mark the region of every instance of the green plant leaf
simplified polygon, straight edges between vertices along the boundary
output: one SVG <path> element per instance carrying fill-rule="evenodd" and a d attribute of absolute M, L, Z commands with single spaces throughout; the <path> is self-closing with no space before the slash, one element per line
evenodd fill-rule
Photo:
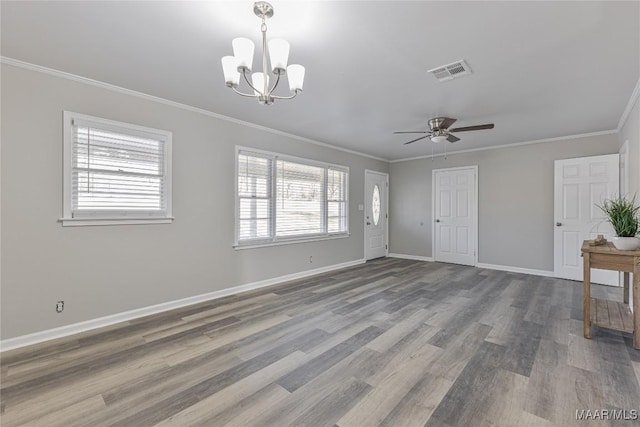
<path fill-rule="evenodd" d="M 619 197 L 604 200 L 601 205 L 595 205 L 602 210 L 613 227 L 618 237 L 634 237 L 638 232 L 640 225 L 640 219 L 638 214 L 640 207 L 636 205 L 636 195 L 630 200 L 625 197 Z"/>

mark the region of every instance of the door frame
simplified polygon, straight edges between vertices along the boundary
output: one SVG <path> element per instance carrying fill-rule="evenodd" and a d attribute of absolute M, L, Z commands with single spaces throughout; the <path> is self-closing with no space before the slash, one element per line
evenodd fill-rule
<path fill-rule="evenodd" d="M 432 238 L 432 257 L 435 262 L 436 260 L 436 224 L 435 220 L 436 214 L 436 174 L 439 172 L 443 172 L 465 170 L 473 170 L 474 174 L 475 212 L 472 218 L 474 229 L 474 260 L 473 266 L 477 268 L 479 255 L 479 244 L 478 240 L 479 232 L 478 208 L 479 204 L 478 195 L 478 165 L 472 165 L 468 166 L 436 169 L 432 169 L 432 189 L 431 200 L 432 228 L 431 232 Z"/>
<path fill-rule="evenodd" d="M 385 200 L 386 218 L 384 218 L 386 223 L 385 234 L 385 257 L 388 257 L 389 253 L 389 175 L 390 174 L 369 169 L 365 169 L 364 174 L 364 189 L 363 193 L 364 197 L 364 202 L 366 203 L 368 191 L 366 186 L 367 180 L 367 173 L 375 174 L 386 177 L 385 178 L 386 185 L 384 190 Z M 363 203 L 362 220 L 363 218 L 363 250 L 364 248 L 363 258 L 367 261 L 367 236 L 366 213 L 366 207 Z"/>
<path fill-rule="evenodd" d="M 626 197 L 629 192 L 629 141 L 630 140 L 626 139 L 620 148 L 619 153 L 620 156 L 619 161 L 620 166 L 619 169 L 619 195 L 622 197 Z"/>

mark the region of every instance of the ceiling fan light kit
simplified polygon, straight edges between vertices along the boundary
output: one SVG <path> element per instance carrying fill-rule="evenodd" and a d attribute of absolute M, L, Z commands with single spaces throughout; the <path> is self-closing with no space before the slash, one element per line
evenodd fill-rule
<path fill-rule="evenodd" d="M 272 5 L 266 2 L 260 1 L 254 4 L 254 13 L 261 19 L 262 47 L 262 71 L 252 73 L 250 81 L 248 77 L 252 70 L 255 47 L 254 43 L 249 39 L 240 37 L 232 40 L 233 56 L 225 56 L 221 59 L 226 86 L 242 96 L 256 98 L 262 105 L 271 105 L 275 99 L 293 99 L 303 88 L 305 69 L 302 65 L 296 64 L 287 65 L 290 47 L 288 41 L 281 39 L 272 39 L 267 43 L 266 31 L 267 33 L 266 19 L 272 17 L 274 12 Z M 291 96 L 277 96 L 272 94 L 281 80 L 281 76 L 287 74 Z M 244 93 L 238 90 L 240 84 L 241 76 L 253 92 L 252 94 Z M 275 76 L 275 82 L 269 89 L 270 81 L 268 70 L 267 52 L 269 52 L 271 71 Z"/>
<path fill-rule="evenodd" d="M 435 143 L 438 143 L 443 142 L 447 140 L 447 134 L 446 136 L 443 132 L 442 134 L 432 135 L 430 138 L 431 141 Z"/>

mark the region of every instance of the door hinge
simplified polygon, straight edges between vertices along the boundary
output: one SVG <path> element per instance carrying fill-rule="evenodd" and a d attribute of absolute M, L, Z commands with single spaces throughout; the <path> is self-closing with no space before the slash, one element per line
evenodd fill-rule
<path fill-rule="evenodd" d="M 388 219 L 388 214 L 385 214 L 385 218 Z"/>
<path fill-rule="evenodd" d="M 388 245 L 386 243 L 385 245 L 385 249 L 388 249 Z"/>

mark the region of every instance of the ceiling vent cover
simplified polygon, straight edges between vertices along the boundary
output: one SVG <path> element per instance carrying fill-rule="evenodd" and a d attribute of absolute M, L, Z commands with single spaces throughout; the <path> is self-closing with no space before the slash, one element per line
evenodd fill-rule
<path fill-rule="evenodd" d="M 453 63 L 438 67 L 427 71 L 432 74 L 440 81 L 446 81 L 466 75 L 472 74 L 471 70 L 467 63 L 463 60 L 460 60 Z"/>

